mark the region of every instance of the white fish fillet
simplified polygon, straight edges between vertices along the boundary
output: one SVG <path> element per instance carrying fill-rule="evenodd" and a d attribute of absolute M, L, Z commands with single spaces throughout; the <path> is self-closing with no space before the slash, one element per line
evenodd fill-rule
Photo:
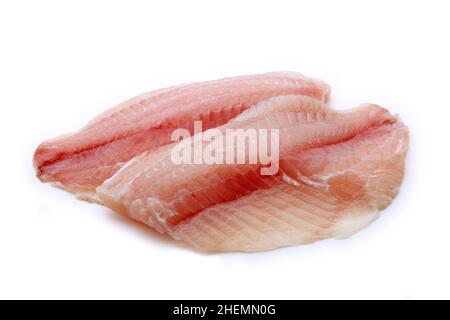
<path fill-rule="evenodd" d="M 167 145 L 136 157 L 97 189 L 97 194 L 103 203 L 115 210 L 183 241 L 202 251 L 261 251 L 289 245 L 309 243 L 322 239 L 346 237 L 366 226 L 378 217 L 380 210 L 385 208 L 396 195 L 403 177 L 405 156 L 408 146 L 408 129 L 386 110 L 375 105 L 366 104 L 344 112 L 333 111 L 318 101 L 307 97 L 294 95 L 274 98 L 260 103 L 219 128 L 223 131 L 227 128 L 276 128 L 280 130 L 280 170 L 276 176 L 260 176 L 261 164 L 213 165 L 175 165 L 171 159 L 171 151 L 174 145 Z"/>

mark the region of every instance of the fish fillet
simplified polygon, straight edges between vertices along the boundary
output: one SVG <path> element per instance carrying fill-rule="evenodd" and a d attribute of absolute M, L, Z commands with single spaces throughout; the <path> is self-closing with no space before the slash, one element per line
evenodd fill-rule
<path fill-rule="evenodd" d="M 265 74 L 238 77 L 199 83 L 192 83 L 159 90 L 138 96 L 115 107 L 96 118 L 79 131 L 43 142 L 37 149 L 33 160 L 37 175 L 43 182 L 51 182 L 86 199 L 96 200 L 95 189 L 118 171 L 123 164 L 137 155 L 169 143 L 172 131 L 178 128 L 186 128 L 192 132 L 194 120 L 202 120 L 204 130 L 224 124 L 245 110 L 259 102 L 275 96 L 293 94 L 307 95 L 320 101 L 326 101 L 330 91 L 329 86 L 320 81 L 307 78 L 297 73 L 289 72 L 276 72 Z"/>
<path fill-rule="evenodd" d="M 280 134 L 280 158 L 278 174 L 271 176 L 260 175 L 261 163 L 225 165 L 203 164 L 174 164 L 170 153 L 177 144 L 169 144 L 137 156 L 113 176 L 97 188 L 97 194 L 102 202 L 114 210 L 155 228 L 161 232 L 188 243 L 199 250 L 215 252 L 226 251 L 261 251 L 289 245 L 309 243 L 322 239 L 347 237 L 368 225 L 378 217 L 378 212 L 387 206 L 395 196 L 402 181 L 405 155 L 408 147 L 408 130 L 398 119 L 379 106 L 367 104 L 345 111 L 333 111 L 320 102 L 304 96 L 291 95 L 265 100 L 239 115 L 226 124 L 215 129 L 223 132 L 228 128 L 278 129 Z M 188 143 L 195 143 L 196 135 Z"/>

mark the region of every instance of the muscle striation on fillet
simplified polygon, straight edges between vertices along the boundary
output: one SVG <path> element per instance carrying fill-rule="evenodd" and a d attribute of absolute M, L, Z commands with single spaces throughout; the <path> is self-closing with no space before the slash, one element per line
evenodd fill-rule
<path fill-rule="evenodd" d="M 142 94 L 114 107 L 95 118 L 79 131 L 43 142 L 35 152 L 33 162 L 38 178 L 76 194 L 79 198 L 100 203 L 123 215 L 143 223 L 173 238 L 187 243 L 197 250 L 211 252 L 241 251 L 246 252 L 264 251 L 286 246 L 305 244 L 329 238 L 344 239 L 370 225 L 397 195 L 405 173 L 405 160 L 409 144 L 408 128 L 385 108 L 368 103 L 346 110 L 335 110 L 326 105 L 331 88 L 322 81 L 311 79 L 295 72 L 273 72 L 174 86 Z M 245 146 L 227 143 L 241 138 L 232 135 L 228 141 L 215 144 L 204 136 L 226 137 L 229 132 L 241 132 Z M 256 152 L 265 142 L 276 150 L 274 159 Z M 174 130 L 187 133 L 173 143 Z M 187 155 L 182 161 L 173 159 L 177 152 Z"/>
<path fill-rule="evenodd" d="M 273 73 L 236 77 L 199 83 L 187 84 L 159 90 L 138 96 L 115 107 L 96 118 L 78 132 L 43 142 L 37 149 L 33 160 L 37 175 L 43 182 L 51 182 L 71 192 L 86 194 L 95 194 L 95 188 L 119 170 L 122 165 L 135 156 L 171 142 L 170 135 L 173 130 L 183 127 L 193 132 L 193 121 L 202 120 L 204 130 L 224 124 L 245 110 L 263 100 L 279 95 L 298 94 L 309 96 L 322 102 L 328 98 L 330 90 L 329 86 L 320 81 L 307 78 L 297 73 L 289 72 L 275 72 Z"/>
<path fill-rule="evenodd" d="M 407 149 L 408 133 L 407 128 L 385 109 L 371 104 L 365 104 L 346 111 L 335 111 L 312 99 L 302 96 L 292 95 L 269 99 L 244 112 L 226 124 L 215 129 L 223 131 L 228 128 L 276 128 L 280 130 L 280 169 L 276 176 L 261 176 L 259 172 L 260 164 L 212 165 L 175 165 L 171 162 L 170 153 L 175 144 L 165 146 L 137 157 L 114 176 L 97 189 L 97 194 L 106 205 L 177 239 L 183 240 L 202 251 L 254 251 L 267 250 L 282 246 L 314 242 L 321 239 L 346 237 L 366 226 L 378 217 L 378 211 L 386 207 L 396 194 L 403 176 L 404 157 Z"/>

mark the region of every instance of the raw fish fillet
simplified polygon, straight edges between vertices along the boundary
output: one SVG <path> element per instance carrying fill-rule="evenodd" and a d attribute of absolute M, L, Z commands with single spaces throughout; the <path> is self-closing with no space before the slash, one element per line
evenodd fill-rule
<path fill-rule="evenodd" d="M 174 164 L 171 158 L 171 151 L 175 144 L 166 145 L 136 157 L 96 190 L 102 202 L 114 210 L 188 243 L 199 250 L 212 252 L 231 251 L 261 251 L 289 245 L 309 243 L 322 239 L 347 237 L 371 223 L 396 195 L 403 177 L 405 155 L 408 147 L 408 129 L 386 110 L 376 105 L 366 104 L 347 111 L 332 111 L 319 101 L 303 96 L 291 95 L 267 100 L 242 113 L 228 123 L 215 129 L 223 131 L 230 128 L 280 129 L 280 158 L 278 174 L 271 176 L 260 175 L 261 164 L 210 165 L 206 164 Z"/>
<path fill-rule="evenodd" d="M 95 200 L 95 188 L 119 170 L 122 165 L 135 156 L 170 142 L 170 135 L 173 130 L 179 128 L 186 128 L 193 131 L 193 120 L 202 120 L 204 129 L 212 128 L 226 123 L 232 118 L 259 102 L 275 96 L 291 94 L 302 94 L 325 102 L 331 89 L 325 83 L 307 78 L 297 73 L 289 72 L 277 72 L 265 74 L 237 77 L 199 83 L 193 83 L 159 90 L 141 95 L 119 105 L 99 116 L 78 132 L 43 142 L 37 149 L 34 156 L 34 164 L 38 177 L 45 182 L 51 182 L 69 191 L 77 193 L 79 197 Z"/>

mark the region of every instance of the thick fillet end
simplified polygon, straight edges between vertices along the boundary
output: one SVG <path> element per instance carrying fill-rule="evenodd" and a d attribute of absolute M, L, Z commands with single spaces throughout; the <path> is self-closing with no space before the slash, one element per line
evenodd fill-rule
<path fill-rule="evenodd" d="M 43 182 L 48 182 L 48 177 L 44 174 L 45 160 L 48 156 L 48 151 L 46 147 L 45 148 L 45 143 L 41 143 L 37 148 L 34 154 L 32 163 L 35 170 L 36 176 Z"/>

